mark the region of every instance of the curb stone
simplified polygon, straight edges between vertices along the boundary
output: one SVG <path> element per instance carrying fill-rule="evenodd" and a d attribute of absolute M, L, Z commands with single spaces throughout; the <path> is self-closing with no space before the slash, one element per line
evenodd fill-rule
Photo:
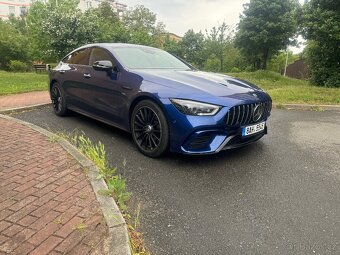
<path fill-rule="evenodd" d="M 285 108 L 283 109 L 294 110 L 313 110 L 313 108 L 320 108 L 324 110 L 333 110 L 335 111 L 340 110 L 340 105 L 327 105 L 303 104 L 278 104 L 274 103 L 273 106 L 273 108 L 279 109 L 281 106 Z"/>
<path fill-rule="evenodd" d="M 109 230 L 109 237 L 104 242 L 103 250 L 106 254 L 113 255 L 131 255 L 131 253 L 127 225 L 116 203 L 112 197 L 104 195 L 99 195 L 98 190 L 108 190 L 106 183 L 103 179 L 96 179 L 99 174 L 99 170 L 95 164 L 81 153 L 65 139 L 60 137 L 60 140 L 56 141 L 58 143 L 73 157 L 77 160 L 82 167 L 88 170 L 88 176 L 92 187 L 95 193 L 98 202 L 99 202 L 101 209 Z M 7 119 L 26 126 L 48 137 L 52 137 L 56 135 L 38 126 L 6 115 L 0 114 L 0 118 Z"/>
<path fill-rule="evenodd" d="M 51 105 L 50 101 L 49 103 L 36 104 L 34 105 L 18 107 L 14 108 L 10 108 L 2 110 L 0 110 L 0 113 L 4 113 L 9 114 L 13 112 L 16 112 L 25 110 L 29 110 L 38 109 L 48 105 Z"/>

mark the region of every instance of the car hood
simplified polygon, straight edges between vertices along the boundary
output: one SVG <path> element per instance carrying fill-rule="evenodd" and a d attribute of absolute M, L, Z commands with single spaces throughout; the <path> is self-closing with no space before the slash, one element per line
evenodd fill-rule
<path fill-rule="evenodd" d="M 192 70 L 188 71 L 162 70 L 139 70 L 134 72 L 143 78 L 143 80 L 158 84 L 173 89 L 172 96 L 182 98 L 192 98 L 198 100 L 202 98 L 214 97 L 234 99 L 238 101 L 261 100 L 268 95 L 260 88 L 253 84 L 226 75 Z"/>

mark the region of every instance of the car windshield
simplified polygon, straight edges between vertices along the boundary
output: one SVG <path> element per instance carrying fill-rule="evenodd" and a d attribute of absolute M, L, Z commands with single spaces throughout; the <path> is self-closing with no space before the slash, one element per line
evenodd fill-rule
<path fill-rule="evenodd" d="M 154 48 L 142 47 L 113 47 L 112 50 L 117 59 L 121 62 L 122 65 L 130 69 L 163 69 L 186 70 L 191 69 L 190 67 L 172 55 L 162 50 Z"/>

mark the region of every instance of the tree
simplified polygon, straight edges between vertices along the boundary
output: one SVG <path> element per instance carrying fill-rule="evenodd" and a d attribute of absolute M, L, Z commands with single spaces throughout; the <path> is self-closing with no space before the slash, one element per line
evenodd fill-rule
<path fill-rule="evenodd" d="M 191 29 L 187 31 L 183 37 L 181 42 L 182 56 L 186 61 L 200 68 L 204 66 L 205 59 L 203 55 L 204 45 L 204 36 L 201 32 L 197 33 L 196 33 Z"/>
<path fill-rule="evenodd" d="M 281 51 L 276 55 L 271 58 L 268 64 L 268 70 L 276 72 L 281 73 L 282 70 L 284 70 L 286 62 L 287 52 L 285 51 Z M 292 51 L 288 51 L 288 59 L 287 63 L 288 65 L 299 59 L 299 56 L 297 55 L 293 55 L 293 53 Z"/>
<path fill-rule="evenodd" d="M 20 33 L 24 35 L 28 35 L 28 29 L 26 21 L 27 17 L 27 13 L 24 14 L 18 17 L 16 17 L 13 15 L 10 16 L 8 20 L 9 24 L 13 26 L 13 27 L 19 31 L 20 31 Z"/>
<path fill-rule="evenodd" d="M 142 5 L 137 5 L 137 6 L 127 11 L 124 17 L 124 23 L 129 31 L 130 37 L 129 42 L 132 43 L 147 45 L 156 46 L 160 47 L 162 43 L 161 38 L 165 32 L 165 25 L 161 22 L 157 22 L 157 16 L 147 8 Z"/>
<path fill-rule="evenodd" d="M 114 11 L 111 4 L 107 1 L 103 1 L 97 8 L 92 8 L 88 10 L 84 13 L 85 19 L 90 23 L 94 24 L 98 33 L 96 33 L 97 37 L 93 39 L 96 42 L 115 42 L 115 43 L 119 42 L 123 43 L 129 41 L 129 32 L 120 20 L 117 12 Z"/>
<path fill-rule="evenodd" d="M 205 62 L 204 65 L 204 70 L 213 72 L 217 72 L 220 68 L 220 61 L 218 57 L 214 54 L 211 54 Z"/>
<path fill-rule="evenodd" d="M 162 46 L 163 49 L 168 52 L 177 56 L 182 57 L 182 53 L 181 42 L 176 42 L 176 41 L 171 39 L 168 33 L 167 35 L 166 33 L 165 37 L 164 42 Z"/>
<path fill-rule="evenodd" d="M 297 30 L 296 17 L 295 13 L 298 8 L 298 2 L 295 0 L 250 0 L 250 3 L 244 5 L 244 10 L 243 15 L 241 15 L 235 42 L 237 47 L 239 47 L 246 58 L 254 64 L 255 69 L 266 69 L 268 60 L 271 56 L 276 54 L 280 50 L 287 48 L 291 38 L 294 36 Z"/>
<path fill-rule="evenodd" d="M 34 1 L 29 11 L 27 19 L 30 33 L 35 46 L 33 55 L 35 59 L 41 59 L 47 61 L 54 61 L 61 58 L 70 51 L 84 44 L 91 43 L 95 41 L 99 36 L 100 31 L 99 31 L 97 23 L 89 22 L 88 16 L 83 15 L 78 6 L 78 1 L 74 0 L 58 0 L 58 2 L 50 1 L 46 3 L 38 1 Z"/>
<path fill-rule="evenodd" d="M 209 56 L 213 55 L 215 57 L 219 59 L 219 69 L 214 71 L 220 71 L 220 72 L 224 71 L 224 66 L 225 52 L 227 47 L 231 45 L 232 32 L 228 25 L 224 22 L 222 24 L 217 27 L 213 27 L 210 31 L 210 33 L 207 32 L 207 36 L 206 43 L 207 51 Z"/>
<path fill-rule="evenodd" d="M 28 37 L 24 35 L 9 22 L 5 22 L 0 19 L 0 32 L 1 30 L 0 37 L 0 69 L 5 69 L 6 71 L 9 67 L 10 60 L 18 60 L 26 63 L 29 59 L 27 49 L 27 45 L 29 45 Z"/>
<path fill-rule="evenodd" d="M 227 44 L 224 50 L 224 54 L 223 67 L 222 71 L 225 72 L 230 72 L 233 68 L 235 69 L 242 70 L 246 69 L 247 65 L 247 62 L 241 54 L 239 49 L 235 47 L 235 46 L 232 40 L 231 42 Z"/>
<path fill-rule="evenodd" d="M 311 0 L 304 5 L 304 18 L 303 29 L 304 37 L 308 40 L 307 51 L 307 59 L 309 66 L 309 73 L 311 81 L 316 84 L 322 86 L 331 86 L 340 87 L 340 9 L 340 5 L 338 1 L 328 0 Z"/>

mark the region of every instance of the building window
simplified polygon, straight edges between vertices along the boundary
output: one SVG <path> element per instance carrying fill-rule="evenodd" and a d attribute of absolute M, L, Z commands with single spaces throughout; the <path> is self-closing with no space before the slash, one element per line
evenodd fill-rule
<path fill-rule="evenodd" d="M 15 6 L 8 6 L 9 8 L 9 15 L 15 15 Z"/>
<path fill-rule="evenodd" d="M 23 7 L 20 7 L 20 15 L 26 15 L 27 11 L 27 8 L 25 6 L 21 6 Z"/>

